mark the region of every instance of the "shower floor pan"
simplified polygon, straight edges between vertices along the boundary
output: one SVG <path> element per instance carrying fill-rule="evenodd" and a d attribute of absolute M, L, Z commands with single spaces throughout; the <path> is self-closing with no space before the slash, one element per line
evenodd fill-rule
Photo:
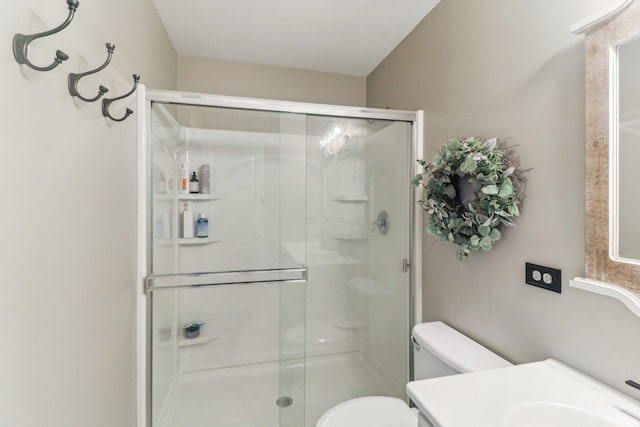
<path fill-rule="evenodd" d="M 158 427 L 299 427 L 300 413 L 304 410 L 306 427 L 314 427 L 316 422 L 326 410 L 347 399 L 367 395 L 386 395 L 388 387 L 383 380 L 369 365 L 360 351 L 311 357 L 307 359 L 306 372 L 306 408 L 300 407 L 303 402 L 296 401 L 302 394 L 291 396 L 293 400 L 290 406 L 281 409 L 275 402 L 282 396 L 280 390 L 280 377 L 289 378 L 288 372 L 279 374 L 279 362 L 262 363 L 187 373 L 180 378 Z M 283 384 L 282 390 L 295 390 L 295 386 Z M 301 364 L 285 369 L 302 370 Z"/>

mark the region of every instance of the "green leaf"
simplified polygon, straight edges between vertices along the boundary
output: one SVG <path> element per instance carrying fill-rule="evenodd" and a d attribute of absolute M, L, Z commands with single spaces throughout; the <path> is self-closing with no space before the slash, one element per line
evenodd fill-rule
<path fill-rule="evenodd" d="M 450 198 L 453 199 L 455 198 L 456 194 L 456 190 L 454 186 L 452 185 L 448 185 L 445 190 L 446 195 Z"/>
<path fill-rule="evenodd" d="M 489 235 L 491 231 L 491 227 L 490 226 L 482 225 L 478 227 L 478 230 L 479 234 L 483 237 L 485 237 Z"/>
<path fill-rule="evenodd" d="M 479 236 L 475 235 L 474 235 L 470 237 L 470 242 L 471 246 L 476 247 L 479 245 L 480 241 L 481 240 Z"/>
<path fill-rule="evenodd" d="M 482 226 L 490 226 L 493 221 L 494 223 L 494 214 L 493 214 L 487 218 L 482 224 Z"/>
<path fill-rule="evenodd" d="M 453 151 L 456 151 L 461 148 L 462 144 L 461 145 L 461 140 L 458 138 L 453 138 L 455 139 L 451 139 L 447 145 L 445 147 Z"/>
<path fill-rule="evenodd" d="M 478 164 L 476 160 L 472 159 L 471 159 L 469 163 L 468 173 L 472 174 L 477 170 Z"/>
<path fill-rule="evenodd" d="M 442 163 L 443 159 L 442 156 L 438 155 L 437 155 L 432 158 L 432 163 L 434 166 L 438 166 Z"/>
<path fill-rule="evenodd" d="M 476 160 L 473 159 L 469 157 L 468 158 L 464 160 L 460 167 L 460 171 L 470 174 L 474 173 L 476 170 L 478 165 Z"/>
<path fill-rule="evenodd" d="M 465 222 L 461 219 L 459 218 L 455 218 L 450 221 L 451 228 L 452 227 L 458 233 L 463 226 Z"/>
<path fill-rule="evenodd" d="M 490 195 L 497 195 L 499 191 L 497 185 L 490 185 L 488 186 L 484 187 L 480 190 L 485 194 Z"/>
<path fill-rule="evenodd" d="M 500 222 L 508 226 L 515 226 L 515 223 L 509 218 L 505 218 L 507 217 L 500 216 Z"/>
<path fill-rule="evenodd" d="M 502 184 L 500 188 L 500 191 L 498 195 L 499 197 L 506 198 L 513 194 L 513 184 L 510 178 L 506 178 Z"/>
<path fill-rule="evenodd" d="M 485 237 L 481 240 L 479 245 L 482 250 L 487 252 L 491 250 L 492 248 L 492 242 L 489 236 Z"/>
<path fill-rule="evenodd" d="M 492 242 L 496 242 L 500 240 L 502 236 L 501 232 L 497 229 L 493 228 L 489 236 L 492 241 Z"/>
<path fill-rule="evenodd" d="M 513 188 L 511 185 L 507 185 L 505 184 L 507 183 L 503 184 L 499 191 L 498 196 L 502 198 L 506 198 L 513 194 Z"/>
<path fill-rule="evenodd" d="M 421 183 L 422 179 L 422 175 L 420 174 L 418 174 L 412 181 L 412 185 L 417 186 Z"/>
<path fill-rule="evenodd" d="M 503 175 L 506 177 L 510 176 L 515 171 L 515 167 L 511 167 L 504 171 Z"/>
<path fill-rule="evenodd" d="M 481 145 L 485 148 L 491 151 L 492 150 L 494 149 L 497 143 L 497 138 L 492 138 L 487 140 Z"/>

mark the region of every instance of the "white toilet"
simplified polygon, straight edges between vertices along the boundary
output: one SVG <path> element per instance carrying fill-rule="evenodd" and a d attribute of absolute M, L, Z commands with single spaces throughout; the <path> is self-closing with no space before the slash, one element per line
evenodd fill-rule
<path fill-rule="evenodd" d="M 417 325 L 413 328 L 412 337 L 414 344 L 414 380 L 419 380 L 444 376 L 512 366 L 509 362 L 442 322 L 431 322 Z M 391 397 L 369 396 L 349 400 L 341 403 L 328 410 L 317 422 L 316 427 L 351 427 L 360 425 L 370 427 L 416 427 L 418 423 L 418 415 L 416 409 L 411 409 L 403 400 Z M 424 418 L 420 416 L 420 426 L 431 426 Z"/>

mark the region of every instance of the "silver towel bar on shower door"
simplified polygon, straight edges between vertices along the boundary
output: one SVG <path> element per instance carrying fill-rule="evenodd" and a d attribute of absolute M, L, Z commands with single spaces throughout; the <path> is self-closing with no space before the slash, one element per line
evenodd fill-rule
<path fill-rule="evenodd" d="M 244 285 L 262 283 L 302 283 L 307 281 L 307 268 L 302 268 L 252 270 L 199 273 L 179 274 L 161 274 L 148 276 L 145 280 L 145 290 L 147 293 L 159 290 L 200 287 L 235 285 Z"/>

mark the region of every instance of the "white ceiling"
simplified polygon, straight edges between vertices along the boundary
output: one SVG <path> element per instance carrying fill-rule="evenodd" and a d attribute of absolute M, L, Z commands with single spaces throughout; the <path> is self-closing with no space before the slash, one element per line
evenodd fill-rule
<path fill-rule="evenodd" d="M 415 27 L 441 0 L 153 0 L 173 44 L 179 55 L 205 57 L 359 76 L 367 76 Z"/>

